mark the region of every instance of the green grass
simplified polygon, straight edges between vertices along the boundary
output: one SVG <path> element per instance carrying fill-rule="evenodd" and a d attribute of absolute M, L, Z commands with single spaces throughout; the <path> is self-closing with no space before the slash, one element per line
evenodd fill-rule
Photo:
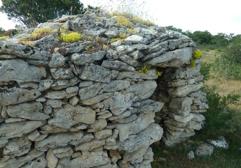
<path fill-rule="evenodd" d="M 241 64 L 233 61 L 232 60 L 227 58 L 228 57 L 219 57 L 221 58 L 217 58 L 216 62 L 213 67 L 213 70 L 220 75 L 226 78 L 226 79 L 230 79 L 241 80 Z"/>

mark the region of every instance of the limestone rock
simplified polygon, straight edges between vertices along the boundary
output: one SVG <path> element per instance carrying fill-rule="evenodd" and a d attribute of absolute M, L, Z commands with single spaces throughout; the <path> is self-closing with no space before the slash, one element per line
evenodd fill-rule
<path fill-rule="evenodd" d="M 138 43 L 143 41 L 143 37 L 142 37 L 138 35 L 132 35 L 128 37 L 124 40 L 127 42 Z"/>
<path fill-rule="evenodd" d="M 95 132 L 98 131 L 103 130 L 107 125 L 107 121 L 104 119 L 98 119 L 100 120 L 96 120 L 94 124 L 91 125 L 91 131 Z"/>
<path fill-rule="evenodd" d="M 22 167 L 20 168 L 46 168 L 47 164 L 47 162 L 44 156 L 40 156 L 42 157 L 39 157 L 36 159 L 28 163 Z"/>
<path fill-rule="evenodd" d="M 120 143 L 120 149 L 123 150 L 130 152 L 132 152 L 139 149 L 143 147 L 147 147 L 153 143 L 161 139 L 163 133 L 163 129 L 158 125 L 153 123 L 153 124 L 150 125 L 144 130 L 135 136 L 131 136 L 127 139 L 124 141 Z"/>
<path fill-rule="evenodd" d="M 102 139 L 106 139 L 106 138 L 111 136 L 112 134 L 112 130 L 110 129 L 105 129 L 100 131 L 99 131 L 95 133 L 95 135 L 96 139 L 101 140 Z"/>
<path fill-rule="evenodd" d="M 43 108 L 42 104 L 37 102 L 35 103 L 25 103 L 17 105 L 8 106 L 7 108 L 7 112 L 9 116 L 14 117 L 22 118 L 32 120 L 45 120 L 49 118 L 50 117 L 42 112 Z"/>
<path fill-rule="evenodd" d="M 10 42 L 6 41 L 1 41 L 0 44 L 0 49 L 1 47 L 0 54 L 0 55 L 4 54 L 13 55 L 19 58 L 23 59 L 32 60 L 36 60 L 40 61 L 41 64 L 45 64 L 48 60 L 50 54 L 48 52 L 35 49 L 35 53 L 31 47 L 20 44 Z"/>
<path fill-rule="evenodd" d="M 123 72 L 119 73 L 118 78 L 119 79 L 128 79 L 137 80 L 142 79 L 151 80 L 156 79 L 158 78 L 156 70 L 150 70 L 146 73 L 134 72 Z"/>
<path fill-rule="evenodd" d="M 79 167 L 84 168 L 97 167 L 108 164 L 110 161 L 106 152 L 101 151 L 97 151 L 95 152 L 91 152 L 89 153 L 85 152 L 79 157 L 75 159 L 71 160 L 70 164 L 70 168 L 74 168 Z"/>
<path fill-rule="evenodd" d="M 149 61 L 147 61 L 147 64 L 154 65 L 152 66 L 169 67 L 178 67 L 184 65 L 182 64 L 187 64 L 189 63 L 192 56 L 193 49 L 188 47 L 189 48 L 185 48 L 174 50 L 175 51 L 170 51 L 164 54 L 152 59 Z"/>
<path fill-rule="evenodd" d="M 27 163 L 32 161 L 33 160 L 37 158 L 43 154 L 43 152 L 35 150 L 34 150 L 32 151 L 28 154 L 28 155 L 17 158 L 10 159 L 6 161 L 4 160 L 0 160 L 0 168 L 19 168 Z"/>
<path fill-rule="evenodd" d="M 50 62 L 49 63 L 49 67 L 53 68 L 62 67 L 65 65 L 66 59 L 64 56 L 59 53 L 54 53 L 51 58 Z"/>
<path fill-rule="evenodd" d="M 134 68 L 126 63 L 116 60 L 114 61 L 103 61 L 101 66 L 105 67 L 105 68 L 121 71 L 135 71 L 135 68 Z"/>
<path fill-rule="evenodd" d="M 213 154 L 214 148 L 213 146 L 205 143 L 204 143 L 197 147 L 196 151 L 195 149 L 195 154 L 198 156 L 211 156 Z"/>
<path fill-rule="evenodd" d="M 62 128 L 68 129 L 72 126 L 79 123 L 89 124 L 93 124 L 95 122 L 96 112 L 94 111 L 90 108 L 79 106 L 75 106 L 67 105 L 63 108 L 59 110 L 55 113 L 53 118 L 48 121 L 49 124 L 52 125 Z"/>
<path fill-rule="evenodd" d="M 98 103 L 111 97 L 112 95 L 113 97 L 113 93 L 103 93 L 105 94 L 101 94 L 96 96 L 92 98 L 86 99 L 81 101 L 82 104 L 87 105 L 93 105 Z"/>
<path fill-rule="evenodd" d="M 52 149 L 58 147 L 64 147 L 68 145 L 69 144 L 73 145 L 77 145 L 79 143 L 83 136 L 83 134 L 82 132 L 79 132 L 75 133 L 70 133 L 54 134 L 49 136 L 45 139 L 41 141 L 36 143 L 36 147 L 38 150 L 45 151 L 48 149 Z"/>
<path fill-rule="evenodd" d="M 10 88 L 12 89 L 8 89 L 3 92 L 0 92 L 0 105 L 12 105 L 21 103 L 34 100 L 42 94 L 37 90 L 33 89 L 28 89 L 14 88 Z"/>
<path fill-rule="evenodd" d="M 141 82 L 130 86 L 131 87 L 127 90 L 130 92 L 135 94 L 138 98 L 139 99 L 141 100 L 146 99 L 153 95 L 154 92 L 157 86 L 156 82 L 154 81 L 143 81 L 145 82 Z"/>
<path fill-rule="evenodd" d="M 94 150 L 95 149 L 102 147 L 105 145 L 105 140 L 94 140 L 86 143 L 84 143 L 80 145 L 75 148 L 76 151 L 81 151 L 86 152 L 84 151 L 89 151 L 89 152 Z"/>
<path fill-rule="evenodd" d="M 46 156 L 48 168 L 56 168 L 57 166 L 58 160 L 55 156 L 52 149 L 48 150 L 48 151 Z"/>
<path fill-rule="evenodd" d="M 52 75 L 54 79 L 59 80 L 59 79 L 66 80 L 74 78 L 74 76 L 73 71 L 69 68 L 51 68 L 50 71 L 51 71 L 51 75 Z"/>
<path fill-rule="evenodd" d="M 5 147 L 3 151 L 3 154 L 6 155 L 21 156 L 27 154 L 30 150 L 31 146 L 31 142 L 26 138 L 17 138 L 19 139 L 14 139 L 10 141 L 9 142 Z"/>
<path fill-rule="evenodd" d="M 80 76 L 80 79 L 85 80 L 87 80 L 99 82 L 110 82 L 110 81 L 113 77 L 113 75 L 111 71 L 101 66 L 96 65 L 92 64 L 89 66 L 85 66 Z"/>
<path fill-rule="evenodd" d="M 200 88 L 204 85 L 201 83 L 199 84 L 189 85 L 181 87 L 179 87 L 175 89 L 170 89 L 169 92 L 171 95 L 178 97 L 184 97 L 191 93 L 200 89 L 202 89 Z"/>
<path fill-rule="evenodd" d="M 191 151 L 187 154 L 187 158 L 190 160 L 193 160 L 195 157 L 195 153 L 192 151 Z"/>
<path fill-rule="evenodd" d="M 121 142 L 122 142 L 127 139 L 128 139 L 129 136 L 133 134 L 136 134 L 145 129 L 152 123 L 154 122 L 154 119 L 155 113 L 146 114 L 144 113 L 142 114 L 140 114 L 136 120 L 131 123 L 125 124 L 119 124 L 115 127 L 119 130 L 119 138 Z"/>
<path fill-rule="evenodd" d="M 30 66 L 29 64 L 22 60 L 18 59 L 14 60 L 1 60 L 0 63 L 0 85 L 2 81 L 3 82 L 8 82 L 12 81 L 21 82 L 39 82 L 39 80 L 46 76 L 46 72 L 44 68 L 34 67 L 36 66 Z"/>
<path fill-rule="evenodd" d="M 0 128 L 0 135 L 3 137 L 10 138 L 21 137 L 26 134 L 31 132 L 40 127 L 45 124 L 43 123 L 45 122 L 37 121 L 28 121 L 24 122 L 21 122 L 5 124 L 2 124 Z"/>
<path fill-rule="evenodd" d="M 64 147 L 62 148 L 58 148 L 53 150 L 53 152 L 56 157 L 62 159 L 60 158 L 70 157 L 71 157 L 71 156 L 73 153 L 73 149 L 70 147 Z M 82 142 L 84 138 L 85 137 L 83 137 Z"/>
<path fill-rule="evenodd" d="M 78 54 L 76 53 L 71 56 L 71 60 L 74 64 L 79 65 L 86 65 L 88 63 L 93 63 L 93 62 L 102 60 L 106 53 L 104 52 L 106 51 L 100 51 L 95 53 L 89 54 Z"/>
<path fill-rule="evenodd" d="M 119 115 L 129 108 L 130 108 L 132 104 L 133 94 L 127 93 L 128 94 L 124 94 L 117 92 L 112 97 L 104 101 L 103 103 L 106 109 L 108 109 L 115 115 Z"/>
<path fill-rule="evenodd" d="M 95 97 L 100 91 L 103 87 L 103 85 L 99 83 L 97 83 L 88 87 L 85 87 L 79 90 L 80 101 L 81 100 L 83 100 Z"/>
<path fill-rule="evenodd" d="M 229 145 L 225 138 L 222 136 L 221 136 L 216 140 L 209 140 L 208 142 L 212 145 L 218 148 L 228 149 L 229 147 Z"/>
<path fill-rule="evenodd" d="M 66 96 L 66 92 L 64 91 L 52 91 L 48 92 L 45 96 L 46 98 L 53 99 L 64 99 Z"/>
<path fill-rule="evenodd" d="M 115 80 L 111 82 L 103 87 L 103 92 L 112 92 L 119 91 L 125 89 L 126 89 L 130 86 L 130 82 L 127 80 Z"/>

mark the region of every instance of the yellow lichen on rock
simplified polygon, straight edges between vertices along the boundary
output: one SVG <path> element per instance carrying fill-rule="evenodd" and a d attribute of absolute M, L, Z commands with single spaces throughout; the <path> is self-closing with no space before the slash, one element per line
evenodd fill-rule
<path fill-rule="evenodd" d="M 34 30 L 31 34 L 31 36 L 29 40 L 36 41 L 34 40 L 38 40 L 52 33 L 54 31 L 49 28 L 38 28 Z"/>
<path fill-rule="evenodd" d="M 113 11 L 112 16 L 115 16 L 119 18 L 122 24 L 123 22 L 126 23 L 127 23 L 127 21 L 133 24 L 133 23 L 137 23 L 142 24 L 147 26 L 151 26 L 155 24 L 149 20 L 141 18 L 142 17 L 136 16 L 135 15 L 128 13 L 124 13 L 114 12 Z M 126 26 L 129 27 L 131 26 Z"/>
<path fill-rule="evenodd" d="M 119 26 L 120 26 L 130 27 L 134 24 L 129 20 L 130 19 L 122 15 L 116 15 L 115 17 L 116 21 Z"/>
<path fill-rule="evenodd" d="M 76 42 L 81 40 L 82 39 L 82 35 L 80 33 L 76 32 L 71 32 L 67 33 L 61 33 L 59 38 L 60 38 L 61 41 L 68 43 Z"/>
<path fill-rule="evenodd" d="M 142 25 L 151 26 L 155 24 L 149 20 L 147 20 L 137 16 L 132 16 L 131 18 L 132 22 L 137 23 L 144 24 Z"/>

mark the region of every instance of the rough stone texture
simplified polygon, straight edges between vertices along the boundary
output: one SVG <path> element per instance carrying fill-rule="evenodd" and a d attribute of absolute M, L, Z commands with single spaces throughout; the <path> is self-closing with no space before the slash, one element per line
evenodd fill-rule
<path fill-rule="evenodd" d="M 181 34 L 164 29 L 157 26 L 150 26 L 133 22 L 132 28 L 127 27 L 116 24 L 116 17 L 97 9 L 88 9 L 84 15 L 72 16 L 67 16 L 39 25 L 39 28 L 50 28 L 58 32 L 63 29 L 82 33 L 84 39 L 73 43 L 67 43 L 60 41 L 56 32 L 30 43 L 32 46 L 21 44 L 21 35 L 5 41 L 0 41 L 0 168 L 95 168 L 150 168 L 154 157 L 150 145 L 161 139 L 168 145 L 173 145 L 195 134 L 194 130 L 201 129 L 205 118 L 201 113 L 206 111 L 206 94 L 199 90 L 202 86 L 202 77 L 199 72 L 200 61 L 196 60 L 196 67 L 192 69 L 189 65 L 192 59 L 195 45 L 189 38 Z M 126 33 L 126 38 L 121 40 L 117 38 Z M 23 32 L 22 37 L 30 35 Z M 29 34 L 34 30 L 28 30 Z"/>
<path fill-rule="evenodd" d="M 183 141 L 195 134 L 195 130 L 200 130 L 203 126 L 205 118 L 201 113 L 206 111 L 208 107 L 207 104 L 206 94 L 200 90 L 202 86 L 202 77 L 200 73 L 200 65 L 196 65 L 196 67 L 182 67 L 178 69 L 174 70 L 167 70 L 163 76 L 163 83 L 159 86 L 160 88 L 164 85 L 167 85 L 167 91 L 160 91 L 167 94 L 169 100 L 166 104 L 166 108 L 163 108 L 162 114 L 163 118 L 162 120 L 164 124 L 163 125 L 165 130 L 163 139 L 166 145 L 171 146 L 181 141 Z M 201 80 L 193 81 L 190 85 L 188 81 L 198 78 L 200 78 Z"/>

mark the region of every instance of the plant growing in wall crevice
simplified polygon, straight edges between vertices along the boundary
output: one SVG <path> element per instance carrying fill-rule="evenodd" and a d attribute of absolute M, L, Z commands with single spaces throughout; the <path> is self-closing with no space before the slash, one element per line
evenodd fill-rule
<path fill-rule="evenodd" d="M 193 68 L 197 67 L 196 66 L 196 60 L 201 59 L 203 55 L 204 54 L 200 51 L 202 50 L 196 49 L 195 49 L 193 53 L 192 58 L 190 62 L 190 66 Z"/>

